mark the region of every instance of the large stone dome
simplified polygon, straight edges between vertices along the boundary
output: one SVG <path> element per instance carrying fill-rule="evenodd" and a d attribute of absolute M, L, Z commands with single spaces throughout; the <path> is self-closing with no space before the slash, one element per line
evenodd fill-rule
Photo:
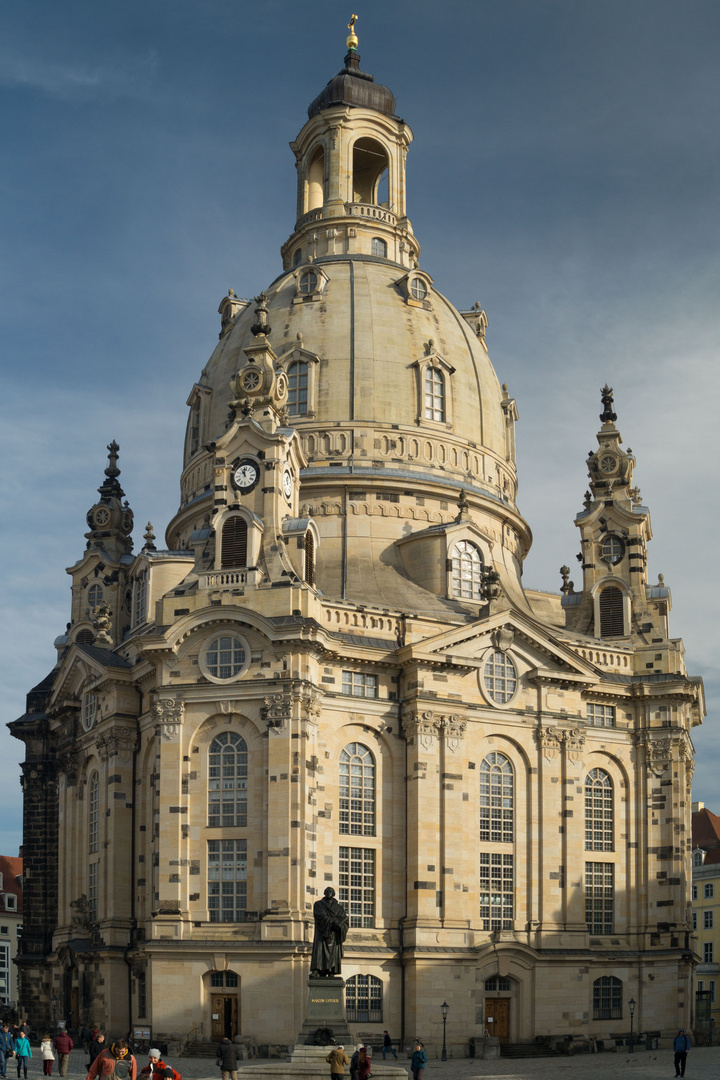
<path fill-rule="evenodd" d="M 384 100 L 368 94 L 369 78 L 359 72 L 359 57 L 348 54 L 342 73 L 342 94 L 322 94 L 311 104 L 309 119 L 292 144 L 298 175 L 296 224 L 282 250 L 283 272 L 254 302 L 229 293 L 220 304 L 221 339 L 191 393 L 180 511 L 168 531 L 168 545 L 180 549 L 212 508 L 210 454 L 240 411 L 253 412 L 242 396 L 259 379 L 249 368 L 260 340 L 288 397 L 282 423 L 298 432 L 305 461 L 300 473 L 300 512 L 316 519 L 321 545 L 317 568 L 326 570 L 322 590 L 351 597 L 353 573 L 359 574 L 356 591 L 368 597 L 361 559 L 342 568 L 342 582 L 333 580 L 338 564 L 334 542 L 364 553 L 375 578 L 384 577 L 371 599 L 381 604 L 407 601 L 392 584 L 413 576 L 437 595 L 446 594 L 445 556 L 433 537 L 415 545 L 419 535 L 471 517 L 479 537 L 462 541 L 479 545 L 485 565 L 495 565 L 509 591 L 521 596 L 520 575 L 531 532 L 516 510 L 515 404 L 494 373 L 485 344 L 486 315 L 478 306 L 460 313 L 435 287 L 431 275 L 419 266 L 420 247 L 406 213 L 406 157 L 413 133 Z"/>

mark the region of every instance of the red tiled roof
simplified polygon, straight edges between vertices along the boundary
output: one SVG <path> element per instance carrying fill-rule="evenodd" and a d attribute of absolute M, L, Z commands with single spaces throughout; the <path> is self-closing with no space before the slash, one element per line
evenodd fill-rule
<path fill-rule="evenodd" d="M 706 850 L 720 846 L 720 817 L 703 808 L 702 810 L 692 814 L 692 848 L 702 848 Z"/>
<path fill-rule="evenodd" d="M 720 864 L 720 846 L 707 851 L 702 865 Z"/>
<path fill-rule="evenodd" d="M 22 913 L 22 902 L 23 894 L 21 885 L 18 879 L 23 873 L 23 859 L 19 857 L 0 856 L 0 873 L 2 873 L 2 892 L 11 894 L 16 896 L 17 912 Z M 0 910 L 16 910 L 5 908 L 0 898 Z"/>

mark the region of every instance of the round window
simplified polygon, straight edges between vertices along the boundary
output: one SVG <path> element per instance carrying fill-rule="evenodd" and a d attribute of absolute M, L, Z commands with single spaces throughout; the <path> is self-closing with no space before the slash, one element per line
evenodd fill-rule
<path fill-rule="evenodd" d="M 250 663 L 250 652 L 246 641 L 237 635 L 228 633 L 213 638 L 201 654 L 199 661 L 201 670 L 208 679 L 215 682 L 223 682 L 240 678 L 247 670 Z"/>
<path fill-rule="evenodd" d="M 316 290 L 318 283 L 318 279 L 317 274 L 313 271 L 306 271 L 301 274 L 299 282 L 299 292 L 304 295 L 310 294 Z"/>
<path fill-rule="evenodd" d="M 423 300 L 427 295 L 427 287 L 424 281 L 420 278 L 413 278 L 410 285 L 411 293 L 414 298 L 418 300 Z"/>
<path fill-rule="evenodd" d="M 513 696 L 517 687 L 517 670 L 513 661 L 507 654 L 499 650 L 495 650 L 490 653 L 483 670 L 482 682 L 485 693 L 492 702 L 499 704 L 506 704 Z"/>
<path fill-rule="evenodd" d="M 614 535 L 609 535 L 602 540 L 601 553 L 601 558 L 608 564 L 614 565 L 620 562 L 624 555 L 624 543 L 621 538 Z"/>

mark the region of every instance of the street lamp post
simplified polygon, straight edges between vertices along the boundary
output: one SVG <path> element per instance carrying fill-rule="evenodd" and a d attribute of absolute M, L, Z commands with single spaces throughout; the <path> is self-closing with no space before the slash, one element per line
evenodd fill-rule
<path fill-rule="evenodd" d="M 631 998 L 628 1003 L 630 1018 L 630 1033 L 629 1052 L 632 1053 L 634 1049 L 634 1039 L 633 1028 L 634 1014 L 636 1002 Z"/>
<path fill-rule="evenodd" d="M 449 1007 L 445 1000 L 441 1006 L 441 1010 L 443 1021 L 443 1042 L 441 1058 L 442 1061 L 447 1061 L 446 1036 L 446 1023 Z"/>

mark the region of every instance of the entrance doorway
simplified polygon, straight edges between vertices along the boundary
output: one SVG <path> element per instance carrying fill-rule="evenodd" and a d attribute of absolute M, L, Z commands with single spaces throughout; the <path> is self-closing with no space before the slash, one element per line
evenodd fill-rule
<path fill-rule="evenodd" d="M 239 1032 L 239 1018 L 238 999 L 237 995 L 227 995 L 213 994 L 211 998 L 212 1042 L 219 1042 L 226 1037 L 232 1040 Z"/>
<path fill-rule="evenodd" d="M 508 1044 L 510 1036 L 510 998 L 485 998 L 485 1026 L 490 1036 L 498 1037 L 501 1044 Z"/>

